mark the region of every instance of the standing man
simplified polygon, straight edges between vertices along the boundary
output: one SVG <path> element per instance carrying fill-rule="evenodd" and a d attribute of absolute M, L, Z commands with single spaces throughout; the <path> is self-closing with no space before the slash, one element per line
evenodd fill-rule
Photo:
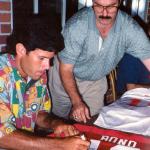
<path fill-rule="evenodd" d="M 93 0 L 93 7 L 85 8 L 78 12 L 67 22 L 63 32 L 65 43 L 65 49 L 58 55 L 60 63 L 55 62 L 54 68 L 50 72 L 50 84 L 53 103 L 54 103 L 53 112 L 61 116 L 66 117 L 70 114 L 77 122 L 83 121 L 85 122 L 92 116 L 99 113 L 104 104 L 104 94 L 106 93 L 107 89 L 106 75 L 113 69 L 114 69 L 120 60 L 123 56 L 125 52 L 139 58 L 146 66 L 150 71 L 150 43 L 142 28 L 137 24 L 137 22 L 124 12 L 122 12 L 119 8 L 121 1 L 119 0 Z M 60 73 L 61 78 L 59 81 L 59 74 Z M 61 80 L 64 88 L 61 85 Z M 54 81 L 54 77 L 56 77 Z"/>
<path fill-rule="evenodd" d="M 62 121 L 55 118 L 50 115 L 49 114 L 51 107 L 51 103 L 47 89 L 47 83 L 46 70 L 48 70 L 50 66 L 50 61 L 53 57 L 57 49 L 58 51 L 58 42 L 60 45 L 63 41 L 61 35 L 54 32 L 54 30 L 49 31 L 48 28 L 44 22 L 42 23 L 40 19 L 35 17 L 28 21 L 23 23 L 21 27 L 13 31 L 9 37 L 7 41 L 7 52 L 0 55 L 0 148 L 20 150 L 26 149 L 48 150 L 52 149 L 57 150 L 87 150 L 90 142 L 82 140 L 78 137 L 73 136 L 79 133 L 72 125 L 67 125 Z M 42 129 L 47 130 L 52 129 L 56 135 L 59 136 L 63 133 L 66 138 L 55 138 L 41 137 L 35 136 L 35 126 L 37 130 Z M 71 136 L 73 137 L 66 137 Z"/>

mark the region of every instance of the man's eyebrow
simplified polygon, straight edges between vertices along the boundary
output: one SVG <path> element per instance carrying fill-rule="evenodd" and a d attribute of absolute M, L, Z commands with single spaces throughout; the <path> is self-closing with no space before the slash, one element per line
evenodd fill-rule
<path fill-rule="evenodd" d="M 98 5 L 106 7 L 109 6 L 114 6 L 118 3 L 113 3 L 105 6 L 97 3 L 98 2 L 93 2 L 96 3 Z"/>
<path fill-rule="evenodd" d="M 45 56 L 41 56 L 39 55 L 38 57 L 50 59 L 49 57 Z"/>

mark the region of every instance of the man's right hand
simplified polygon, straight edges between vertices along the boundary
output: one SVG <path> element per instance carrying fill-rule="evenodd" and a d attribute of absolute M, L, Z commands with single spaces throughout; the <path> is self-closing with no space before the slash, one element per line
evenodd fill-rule
<path fill-rule="evenodd" d="M 89 146 L 90 146 L 90 142 L 86 140 L 83 140 L 79 137 L 70 137 L 62 139 L 57 139 L 60 141 L 56 142 L 56 144 L 58 148 L 58 149 L 65 150 L 88 150 Z"/>
<path fill-rule="evenodd" d="M 81 102 L 77 103 L 73 104 L 73 105 L 70 116 L 71 117 L 76 121 L 78 122 L 82 122 L 86 123 L 87 121 L 87 119 L 91 119 L 89 109 L 86 105 L 87 104 L 82 103 L 84 102 Z"/>

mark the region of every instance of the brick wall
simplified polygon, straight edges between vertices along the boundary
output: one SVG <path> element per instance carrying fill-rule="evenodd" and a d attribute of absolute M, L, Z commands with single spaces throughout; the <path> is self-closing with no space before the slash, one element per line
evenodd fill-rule
<path fill-rule="evenodd" d="M 4 49 L 5 49 L 6 41 L 6 37 L 10 34 L 12 27 L 12 0 L 0 0 L 0 51 Z"/>

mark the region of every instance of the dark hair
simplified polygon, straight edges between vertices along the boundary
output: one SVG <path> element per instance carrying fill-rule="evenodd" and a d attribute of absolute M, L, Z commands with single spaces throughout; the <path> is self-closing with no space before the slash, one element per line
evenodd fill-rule
<path fill-rule="evenodd" d="M 46 22 L 42 20 L 39 16 L 32 16 L 31 19 L 25 20 L 22 24 L 15 28 L 10 36 L 8 36 L 7 41 L 6 51 L 5 52 L 15 55 L 16 55 L 16 45 L 17 43 L 21 43 L 24 45 L 28 52 L 35 50 L 37 48 L 39 48 L 46 51 L 52 51 L 57 52 L 63 49 L 64 47 L 64 43 L 63 38 L 60 32 L 55 29 L 55 26 L 53 26 L 49 27 L 46 23 Z"/>

